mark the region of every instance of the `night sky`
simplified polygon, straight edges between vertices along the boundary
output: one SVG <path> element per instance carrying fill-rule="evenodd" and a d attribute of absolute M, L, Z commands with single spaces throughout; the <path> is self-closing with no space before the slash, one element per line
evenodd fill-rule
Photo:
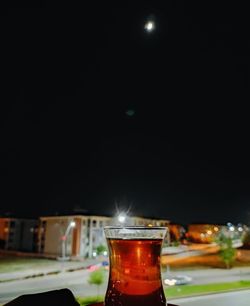
<path fill-rule="evenodd" d="M 228 221 L 250 223 L 250 187 L 249 70 L 250 34 L 249 29 L 249 11 L 243 6 L 227 6 L 192 4 L 188 1 L 153 1 L 136 2 L 119 1 L 114 5 L 107 1 L 102 1 L 102 5 L 95 1 L 79 1 L 83 5 L 69 7 L 61 2 L 57 5 L 41 5 L 34 0 L 31 7 L 7 7 L 1 10 L 1 39 L 0 174 L 0 215 L 35 217 L 42 215 L 73 213 L 113 214 L 117 203 L 120 209 L 127 209 L 130 205 L 130 213 L 135 215 L 164 218 L 180 223 L 199 222 L 223 223 Z M 145 32 L 144 26 L 148 19 L 155 21 L 155 30 L 150 33 Z"/>

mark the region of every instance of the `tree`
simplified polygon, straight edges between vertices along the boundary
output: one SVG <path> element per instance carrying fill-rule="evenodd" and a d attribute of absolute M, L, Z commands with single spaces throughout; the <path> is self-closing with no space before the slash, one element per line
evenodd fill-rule
<path fill-rule="evenodd" d="M 107 250 L 106 246 L 102 245 L 98 245 L 96 249 L 97 255 L 102 255 L 106 250 L 107 252 Z"/>
<path fill-rule="evenodd" d="M 104 281 L 104 271 L 101 269 L 97 269 L 99 270 L 94 271 L 90 274 L 88 279 L 88 283 L 92 285 L 92 284 L 97 286 L 97 295 L 99 295 L 99 291 L 100 285 L 102 285 Z"/>
<path fill-rule="evenodd" d="M 231 268 L 233 263 L 234 263 L 236 254 L 236 250 L 233 247 L 233 243 L 232 238 L 225 235 L 226 234 L 221 233 L 217 238 L 217 242 L 220 247 L 219 255 L 222 260 L 224 263 L 227 269 Z"/>

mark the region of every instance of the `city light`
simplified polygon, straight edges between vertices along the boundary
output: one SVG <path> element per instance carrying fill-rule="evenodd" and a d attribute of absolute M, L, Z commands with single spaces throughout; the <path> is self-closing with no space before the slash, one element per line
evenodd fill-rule
<path fill-rule="evenodd" d="M 120 223 L 124 223 L 126 220 L 126 215 L 125 214 L 122 214 L 118 215 L 118 220 Z"/>
<path fill-rule="evenodd" d="M 75 227 L 76 225 L 77 224 L 73 221 L 70 222 L 70 227 Z"/>
<path fill-rule="evenodd" d="M 164 283 L 169 286 L 174 286 L 176 284 L 176 280 L 174 279 L 166 279 L 165 278 Z"/>

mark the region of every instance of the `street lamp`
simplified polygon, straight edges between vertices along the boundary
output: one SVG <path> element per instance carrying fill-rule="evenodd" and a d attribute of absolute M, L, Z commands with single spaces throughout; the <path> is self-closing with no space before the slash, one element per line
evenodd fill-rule
<path fill-rule="evenodd" d="M 243 231 L 243 227 L 241 226 L 239 226 L 238 229 L 239 232 L 242 232 Z"/>
<path fill-rule="evenodd" d="M 62 246 L 62 257 L 59 259 L 63 260 L 67 259 L 66 254 L 66 241 L 69 233 L 71 229 L 75 227 L 76 225 L 77 224 L 73 221 L 71 221 L 68 225 L 66 230 L 64 234 L 64 235 L 61 236 Z"/>
<path fill-rule="evenodd" d="M 126 215 L 121 213 L 121 214 L 118 215 L 118 222 L 123 224 L 124 222 L 125 224 L 126 219 Z"/>
<path fill-rule="evenodd" d="M 232 233 L 233 232 L 235 231 L 235 227 L 233 225 L 229 227 L 229 229 Z"/>
<path fill-rule="evenodd" d="M 167 243 L 167 247 L 170 247 L 171 243 L 170 231 L 170 227 L 168 224 L 167 228 L 166 237 Z M 167 273 L 169 276 L 170 272 L 170 267 L 168 261 L 167 263 Z"/>

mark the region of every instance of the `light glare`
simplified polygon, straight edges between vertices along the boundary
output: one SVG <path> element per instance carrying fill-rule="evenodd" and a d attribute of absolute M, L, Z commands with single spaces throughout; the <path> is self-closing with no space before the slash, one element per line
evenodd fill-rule
<path fill-rule="evenodd" d="M 124 223 L 126 218 L 126 216 L 124 215 L 120 215 L 118 216 L 118 220 L 120 223 Z"/>
<path fill-rule="evenodd" d="M 75 227 L 76 223 L 73 221 L 70 222 L 70 227 Z"/>
<path fill-rule="evenodd" d="M 235 230 L 234 226 L 230 226 L 229 229 L 230 231 L 234 231 Z"/>

